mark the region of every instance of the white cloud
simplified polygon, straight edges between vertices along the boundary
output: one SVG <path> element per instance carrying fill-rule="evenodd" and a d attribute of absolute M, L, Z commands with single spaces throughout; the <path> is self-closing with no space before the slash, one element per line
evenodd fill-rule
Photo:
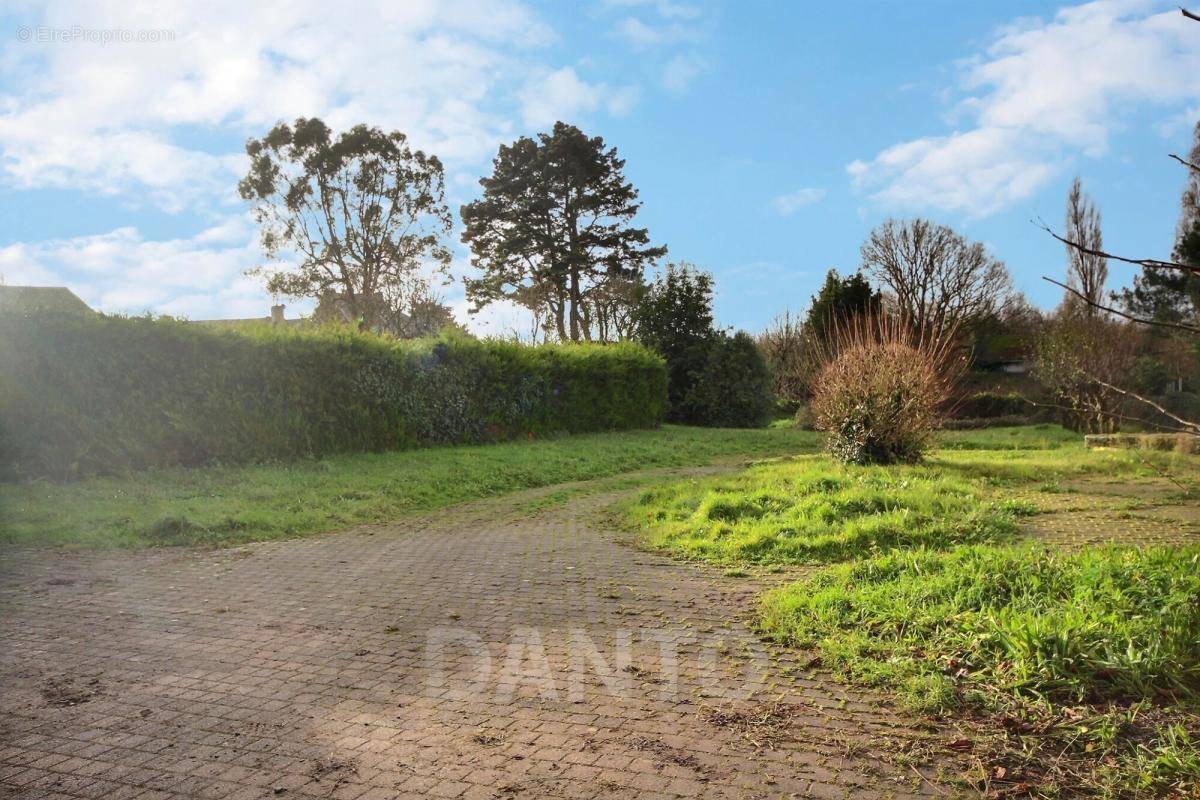
<path fill-rule="evenodd" d="M 578 115 L 593 112 L 602 107 L 615 115 L 627 114 L 636 101 L 637 93 L 634 87 L 611 88 L 604 84 L 590 84 L 580 79 L 573 67 L 565 67 L 538 76 L 530 80 L 521 91 L 519 95 L 523 120 L 526 125 L 540 128 L 552 125 L 556 120 L 571 121 Z"/>
<path fill-rule="evenodd" d="M 617 24 L 617 33 L 636 47 L 648 47 L 661 43 L 664 39 L 664 34 L 635 17 L 626 17 Z"/>
<path fill-rule="evenodd" d="M 244 276 L 245 269 L 259 262 L 257 234 L 249 220 L 237 215 L 192 237 L 154 241 L 145 239 L 134 227 L 122 227 L 105 234 L 16 244 L 0 248 L 0 272 L 10 284 L 67 285 L 95 309 L 111 312 L 140 313 L 146 310 L 194 318 L 266 316 L 271 302 L 258 279 Z"/>
<path fill-rule="evenodd" d="M 706 62 L 698 55 L 692 52 L 676 54 L 668 61 L 662 73 L 661 82 L 664 87 L 673 92 L 682 92 L 687 90 L 695 79 L 705 72 L 707 66 Z"/>
<path fill-rule="evenodd" d="M 789 216 L 801 208 L 820 201 L 826 195 L 826 189 L 808 187 L 799 189 L 793 192 L 775 197 L 772 201 L 772 205 L 780 215 Z"/>
<path fill-rule="evenodd" d="M 313 0 L 134 6 L 114 0 L 93 0 L 85 4 L 58 0 L 38 9 L 21 24 L 69 29 L 77 27 L 173 30 L 174 40 L 155 43 L 18 42 L 14 36 L 4 45 L 5 88 L 0 95 L 0 178 L 19 189 L 46 186 L 84 190 L 137 205 L 150 201 L 172 212 L 233 201 L 233 187 L 242 168 L 241 141 L 264 132 L 277 120 L 317 115 L 339 128 L 363 121 L 406 131 L 417 145 L 436 153 L 450 164 L 479 163 L 516 132 L 519 93 L 533 80 L 554 70 L 543 63 L 555 34 L 518 0 L 418 0 L 386 5 L 360 0 L 331 15 L 327 4 Z M 585 109 L 628 108 L 629 91 L 589 84 L 571 70 L 572 86 L 539 100 L 539 117 L 559 116 Z"/>
<path fill-rule="evenodd" d="M 701 12 L 699 7 L 692 4 L 677 2 L 673 0 L 604 0 L 604 5 L 613 8 L 637 8 L 654 10 L 659 16 L 668 19 L 694 19 L 700 16 Z"/>
<path fill-rule="evenodd" d="M 927 136 L 888 147 L 869 161 L 854 161 L 847 169 L 855 184 L 884 206 L 913 208 L 931 207 L 978 217 L 990 214 L 1030 197 L 1074 157 L 1100 157 L 1106 153 L 1111 135 L 1131 113 L 1160 113 L 1167 118 L 1200 100 L 1200 42 L 1195 27 L 1175 10 L 1150 13 L 1161 6 L 1140 0 L 1102 0 L 1060 10 L 1051 21 L 1025 20 L 1000 30 L 983 53 L 960 64 L 960 88 L 968 93 L 955 107 L 955 115 L 971 121 L 970 127 L 943 135 Z"/>

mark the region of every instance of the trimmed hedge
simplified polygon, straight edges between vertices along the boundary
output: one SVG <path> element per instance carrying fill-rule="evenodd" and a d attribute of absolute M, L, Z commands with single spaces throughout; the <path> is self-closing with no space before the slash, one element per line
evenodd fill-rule
<path fill-rule="evenodd" d="M 226 332 L 175 320 L 92 315 L 43 315 L 32 317 L 5 315 L 0 320 L 0 478 L 48 477 L 59 479 L 161 466 L 316 457 L 337 452 L 387 450 L 437 444 L 490 442 L 514 437 L 657 426 L 666 411 L 666 370 L 662 359 L 636 344 L 537 346 L 456 337 L 401 342 L 342 329 L 290 330 L 269 327 Z"/>

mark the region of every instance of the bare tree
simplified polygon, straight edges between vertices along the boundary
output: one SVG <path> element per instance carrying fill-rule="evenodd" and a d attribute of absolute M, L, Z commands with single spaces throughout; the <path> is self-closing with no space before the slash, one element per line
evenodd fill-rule
<path fill-rule="evenodd" d="M 775 395 L 782 400 L 792 403 L 800 402 L 808 393 L 810 378 L 815 369 L 814 361 L 809 350 L 806 334 L 806 326 L 788 311 L 775 318 L 759 337 L 758 342 L 773 376 Z"/>
<path fill-rule="evenodd" d="M 948 227 L 920 218 L 901 221 L 889 219 L 874 229 L 860 249 L 863 269 L 893 294 L 897 312 L 912 326 L 936 335 L 953 328 L 968 330 L 979 320 L 997 311 L 1011 294 L 1012 284 L 1004 264 L 989 254 L 982 244 L 968 240 Z"/>
<path fill-rule="evenodd" d="M 1034 342 L 1034 370 L 1037 377 L 1052 392 L 1067 427 L 1085 433 L 1112 433 L 1122 419 L 1129 419 L 1126 410 L 1130 397 L 1116 386 L 1129 375 L 1140 348 L 1140 330 L 1134 325 L 1099 316 L 1092 317 L 1067 312 L 1058 314 L 1041 326 Z"/>
<path fill-rule="evenodd" d="M 1098 243 L 1090 243 L 1056 233 L 1044 223 L 1039 224 L 1054 238 L 1076 253 L 1141 267 L 1145 274 L 1156 273 L 1181 275 L 1190 278 L 1200 277 L 1200 263 L 1192 259 L 1190 253 L 1182 251 L 1177 243 L 1173 260 L 1125 257 L 1108 252 Z M 1121 386 L 1125 375 L 1117 375 L 1108 381 L 1092 364 L 1082 363 L 1077 373 L 1099 387 L 1157 412 L 1170 422 L 1170 427 L 1179 432 L 1200 435 L 1200 422 L 1186 419 L 1172 412 L 1153 400 Z M 1049 278 L 1044 279 L 1063 288 L 1090 307 L 1117 315 L 1134 324 L 1200 335 L 1200 326 L 1183 321 L 1147 317 L 1115 309 L 1088 298 L 1079 290 Z M 1170 158 L 1180 163 L 1188 172 L 1188 184 L 1184 194 L 1185 217 L 1181 222 L 1181 229 L 1186 225 L 1188 202 L 1195 204 L 1200 169 L 1195 148 L 1187 159 L 1169 153 Z M 1200 21 L 1200 16 L 1181 8 L 1181 13 L 1190 20 Z"/>
<path fill-rule="evenodd" d="M 1080 179 L 1075 177 L 1068 195 L 1066 218 L 1066 237 L 1085 246 L 1086 250 L 1067 246 L 1068 263 L 1067 283 L 1074 291 L 1066 295 L 1065 302 L 1068 309 L 1078 310 L 1088 318 L 1095 316 L 1100 309 L 1098 305 L 1103 298 L 1108 269 L 1107 260 L 1102 254 L 1103 248 L 1100 214 L 1094 202 L 1083 192 Z"/>

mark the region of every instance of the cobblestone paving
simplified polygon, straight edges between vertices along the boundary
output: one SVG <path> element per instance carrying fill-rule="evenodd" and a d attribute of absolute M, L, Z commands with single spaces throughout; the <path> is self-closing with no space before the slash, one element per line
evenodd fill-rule
<path fill-rule="evenodd" d="M 778 654 L 765 653 L 744 622 L 756 585 L 637 551 L 594 520 L 601 498 L 576 498 L 533 516 L 515 514 L 522 501 L 480 503 L 417 521 L 221 551 L 164 550 L 114 555 L 5 552 L 0 574 L 0 796 L 117 798 L 326 798 L 757 797 L 892 798 L 957 795 L 911 764 L 938 739 L 868 695 L 849 691 Z"/>
<path fill-rule="evenodd" d="M 1044 512 L 1025 521 L 1024 531 L 1045 542 L 1069 549 L 1116 544 L 1143 546 L 1200 544 L 1200 506 L 1192 499 L 1180 498 L 1180 487 L 1165 479 L 1143 479 L 1137 482 L 1092 479 L 1068 482 L 1061 493 L 1031 493 L 1026 496 Z"/>

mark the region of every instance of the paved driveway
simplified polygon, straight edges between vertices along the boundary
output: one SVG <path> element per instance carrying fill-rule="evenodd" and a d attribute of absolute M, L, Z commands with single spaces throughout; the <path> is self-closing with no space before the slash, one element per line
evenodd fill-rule
<path fill-rule="evenodd" d="M 403 523 L 220 551 L 166 550 L 112 556 L 4 552 L 0 575 L 0 795 L 19 797 L 171 798 L 624 797 L 903 797 L 954 794 L 909 764 L 930 738 L 868 696 L 853 693 L 762 647 L 745 624 L 757 584 L 638 551 L 597 520 L 605 496 L 575 499 L 532 515 L 520 510 L 529 497 L 486 502 Z"/>

